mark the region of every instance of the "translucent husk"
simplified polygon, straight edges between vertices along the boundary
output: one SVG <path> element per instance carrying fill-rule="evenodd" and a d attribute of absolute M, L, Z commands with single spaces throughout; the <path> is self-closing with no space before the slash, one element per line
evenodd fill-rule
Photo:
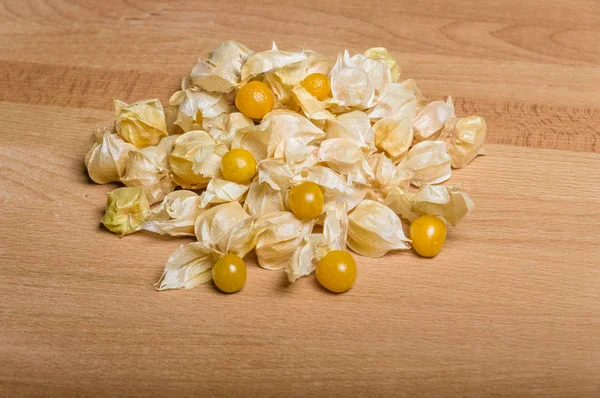
<path fill-rule="evenodd" d="M 242 63 L 254 52 L 242 44 L 234 41 L 225 41 L 208 55 L 207 60 L 200 59 L 190 74 L 190 80 L 193 85 L 206 91 L 212 92 L 227 93 L 232 91 L 238 84 L 240 79 Z"/>
<path fill-rule="evenodd" d="M 426 140 L 437 139 L 447 120 L 455 117 L 455 112 L 451 97 L 448 97 L 447 101 L 434 101 L 428 104 L 418 112 L 413 121 L 414 136 L 416 141 L 422 141 Z"/>
<path fill-rule="evenodd" d="M 368 50 L 363 54 L 369 58 L 385 62 L 390 71 L 391 77 L 391 82 L 398 82 L 400 78 L 401 74 L 401 69 L 396 61 L 388 52 L 386 48 L 380 47 L 376 47 L 368 49 Z"/>
<path fill-rule="evenodd" d="M 243 258 L 255 246 L 257 237 L 262 231 L 261 226 L 257 225 L 255 217 L 251 217 L 246 213 L 238 202 L 228 202 L 214 207 L 201 213 L 196 219 L 195 232 L 198 241 L 180 246 L 170 257 L 160 280 L 158 290 L 182 288 L 191 288 L 199 284 L 209 282 L 212 278 L 211 269 L 217 259 L 227 253 L 231 253 Z"/>
<path fill-rule="evenodd" d="M 162 138 L 168 135 L 164 111 L 162 105 L 158 99 L 151 99 L 134 102 L 130 104 L 117 100 L 114 101 L 116 117 L 115 124 L 115 128 L 118 135 L 126 141 L 138 148 L 157 145 Z"/>
<path fill-rule="evenodd" d="M 282 68 L 288 65 L 303 61 L 307 59 L 307 55 L 303 52 L 287 52 L 278 50 L 276 44 L 273 42 L 273 48 L 270 50 L 255 53 L 248 58 L 241 68 L 241 82 L 242 84 L 261 74 L 271 71 L 278 68 Z"/>
<path fill-rule="evenodd" d="M 199 189 L 205 187 L 212 178 L 220 173 L 220 165 L 222 156 L 228 151 L 227 147 L 222 144 L 216 144 L 212 137 L 207 133 L 203 131 L 190 131 L 180 136 L 175 142 L 174 148 L 169 157 L 169 165 L 175 182 L 182 187 L 192 189 Z"/>
<path fill-rule="evenodd" d="M 460 119 L 456 119 L 448 121 L 445 128 L 450 136 L 450 142 L 448 146 L 448 152 L 452 160 L 452 166 L 456 168 L 462 168 L 469 164 L 476 156 L 485 154 L 484 145 L 487 129 L 485 120 L 479 116 L 471 116 Z"/>
<path fill-rule="evenodd" d="M 160 205 L 149 212 L 147 219 L 139 228 L 141 230 L 146 230 L 163 235 L 180 236 L 195 236 L 194 228 L 197 217 L 205 210 L 201 208 L 201 197 L 192 191 L 186 190 L 179 190 L 166 195 Z"/>
<path fill-rule="evenodd" d="M 212 178 L 209 182 L 205 190 L 201 196 L 201 206 L 205 207 L 211 204 L 222 203 L 242 200 L 249 188 L 250 184 L 239 184 L 220 178 Z"/>
<path fill-rule="evenodd" d="M 432 185 L 423 185 L 416 194 L 409 193 L 398 187 L 394 187 L 389 191 L 385 200 L 385 204 L 398 214 L 407 220 L 412 221 L 416 218 L 423 215 L 428 215 L 437 216 L 453 226 L 457 225 L 460 220 L 471 212 L 474 208 L 474 204 L 470 197 L 459 188 L 454 186 Z"/>
<path fill-rule="evenodd" d="M 235 133 L 232 144 L 232 148 L 242 148 L 251 152 L 255 159 L 259 161 L 269 158 L 273 158 L 277 150 L 280 152 L 284 151 L 288 140 L 294 139 L 301 140 L 306 145 L 323 138 L 326 134 L 314 125 L 305 117 L 295 112 L 287 110 L 275 110 L 266 115 L 259 125 L 244 128 L 240 129 Z"/>
<path fill-rule="evenodd" d="M 330 206 L 325 216 L 322 234 L 311 234 L 304 238 L 301 244 L 295 251 L 293 256 L 286 269 L 289 281 L 293 282 L 301 277 L 308 275 L 314 271 L 317 263 L 322 258 L 330 251 L 335 250 L 345 250 L 348 232 L 348 222 L 347 205 L 345 201 L 339 201 Z"/>
<path fill-rule="evenodd" d="M 230 148 L 235 134 L 237 130 L 254 125 L 254 123 L 251 119 L 239 112 L 232 113 L 219 115 L 222 117 L 216 117 L 212 127 L 209 131 L 209 133 L 216 143 L 223 144 Z"/>
<path fill-rule="evenodd" d="M 366 185 L 368 184 L 369 179 L 373 178 L 373 173 L 359 145 L 352 141 L 340 138 L 324 140 L 319 147 L 318 158 L 320 162 L 325 162 L 332 169 L 337 172 L 347 176 L 347 182 L 349 186 L 355 183 Z"/>
<path fill-rule="evenodd" d="M 446 145 L 444 141 L 424 141 L 413 146 L 408 152 L 406 164 L 407 169 L 414 173 L 412 184 L 419 186 L 426 184 L 437 184 L 448 180 L 451 176 L 451 159 L 447 152 Z"/>
<path fill-rule="evenodd" d="M 126 166 L 130 151 L 137 149 L 133 145 L 126 142 L 113 132 L 112 126 L 104 128 L 97 129 L 92 137 L 92 144 L 85 158 L 85 164 L 91 179 L 98 184 L 104 184 L 117 181 L 125 174 Z"/>
<path fill-rule="evenodd" d="M 291 212 L 276 212 L 267 214 L 259 218 L 256 222 L 262 231 L 258 236 L 256 244 L 256 252 L 259 265 L 264 268 L 269 269 L 285 269 L 291 260 L 296 250 L 304 239 L 311 233 L 315 220 L 304 221 L 297 218 Z"/>
<path fill-rule="evenodd" d="M 320 101 L 307 91 L 302 85 L 299 84 L 293 87 L 292 92 L 295 100 L 300 106 L 307 118 L 317 120 L 322 120 L 333 119 L 334 115 L 326 109 L 327 106 L 325 102 Z"/>
<path fill-rule="evenodd" d="M 348 245 L 352 250 L 361 255 L 369 257 L 380 257 L 393 250 L 405 250 L 410 248 L 410 240 L 404 235 L 400 218 L 388 207 L 378 202 L 370 200 L 363 200 L 349 216 L 348 237 Z"/>
<path fill-rule="evenodd" d="M 399 83 L 393 83 L 390 86 L 385 95 L 369 113 L 369 118 L 374 121 L 384 118 L 402 118 L 409 114 L 411 118 L 411 122 L 415 115 L 415 111 L 417 104 L 417 98 L 415 93 L 411 87 L 407 87 Z"/>
<path fill-rule="evenodd" d="M 225 95 L 221 93 L 214 93 L 196 89 L 186 89 L 174 93 L 169 100 L 169 105 L 178 107 L 177 117 L 174 124 L 179 126 L 185 132 L 196 130 L 201 130 L 206 128 L 207 123 L 211 123 L 213 119 L 223 114 L 227 114 L 230 110 L 230 106 Z"/>
<path fill-rule="evenodd" d="M 332 202 L 335 203 L 339 200 L 344 200 L 347 204 L 349 210 L 353 209 L 362 201 L 366 194 L 366 189 L 362 187 L 354 185 L 348 185 L 343 177 L 328 167 L 320 166 L 315 166 L 303 170 L 298 174 L 294 176 L 294 183 L 297 184 L 307 181 L 313 182 L 320 186 L 322 190 L 326 206 L 330 206 Z"/>
<path fill-rule="evenodd" d="M 149 208 L 149 204 L 145 195 L 142 187 L 125 187 L 118 188 L 110 192 L 108 196 L 105 214 L 101 221 L 105 227 L 116 234 L 120 237 L 135 232 L 140 225 L 144 222 L 148 214 Z"/>
<path fill-rule="evenodd" d="M 327 139 L 334 138 L 343 138 L 354 142 L 364 149 L 374 149 L 374 140 L 373 133 L 368 115 L 361 111 L 353 111 L 351 112 L 342 114 L 334 119 L 327 120 L 325 126 L 325 131 Z"/>
<path fill-rule="evenodd" d="M 407 191 L 414 174 L 406 168 L 406 163 L 405 159 L 398 164 L 394 164 L 392 160 L 383 153 L 374 153 L 369 156 L 368 161 L 374 173 L 374 177 L 371 181 L 370 199 L 381 201 L 386 197 L 388 191 L 393 187 L 398 187 Z"/>
<path fill-rule="evenodd" d="M 270 213 L 281 212 L 286 209 L 285 202 L 285 197 L 286 191 L 282 190 L 275 190 L 266 183 L 260 183 L 257 181 L 253 181 L 250 185 L 244 204 L 244 209 L 252 216 L 261 217 Z"/>
<path fill-rule="evenodd" d="M 169 173 L 167 152 L 157 147 L 148 147 L 130 152 L 126 169 L 126 174 L 121 178 L 121 182 L 127 186 L 132 187 L 143 187 L 147 198 L 151 205 L 163 200 L 166 195 L 174 190 L 175 186 Z"/>

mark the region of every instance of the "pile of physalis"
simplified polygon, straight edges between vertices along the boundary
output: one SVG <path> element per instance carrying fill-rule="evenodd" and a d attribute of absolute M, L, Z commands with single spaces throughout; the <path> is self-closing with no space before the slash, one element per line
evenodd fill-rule
<path fill-rule="evenodd" d="M 102 224 L 119 236 L 143 230 L 179 237 L 195 237 L 197 241 L 180 246 L 169 258 L 157 289 L 189 288 L 212 280 L 224 292 L 240 291 L 247 277 L 244 256 L 254 249 L 260 267 L 271 270 L 284 269 L 292 282 L 315 271 L 319 282 L 334 293 L 346 291 L 355 283 L 357 265 L 345 246 L 361 256 L 380 257 L 391 251 L 413 249 L 422 256 L 434 257 L 445 243 L 447 224 L 454 226 L 474 208 L 470 197 L 455 186 L 438 185 L 451 178 L 452 168 L 463 168 L 482 152 L 487 125 L 480 116 L 456 118 L 452 100 L 428 102 L 412 79 L 401 80 L 401 69 L 385 48 L 372 48 L 359 55 L 339 54 L 335 63 L 314 51 L 286 52 L 276 48 L 256 53 L 238 42 L 227 41 L 199 61 L 165 108 L 157 98 L 129 104 L 115 100 L 116 121 L 109 127 L 96 132 L 85 162 L 91 179 L 97 183 L 120 182 L 127 186 L 110 191 Z M 410 222 L 409 237 L 403 233 L 402 220 Z"/>

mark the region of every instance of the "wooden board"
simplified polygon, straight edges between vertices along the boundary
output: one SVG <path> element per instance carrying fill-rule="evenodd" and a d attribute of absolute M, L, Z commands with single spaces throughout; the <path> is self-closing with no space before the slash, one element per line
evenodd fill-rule
<path fill-rule="evenodd" d="M 600 391 L 600 157 L 597 144 L 600 121 L 599 8 L 597 1 L 432 2 L 428 7 L 414 2 L 176 2 L 124 2 L 76 3 L 68 1 L 0 2 L 0 212 L 0 395 L 13 396 L 444 396 L 597 396 Z M 415 77 L 428 96 L 456 95 L 458 115 L 480 113 L 490 124 L 488 154 L 451 178 L 471 194 L 477 207 L 473 215 L 450 232 L 445 250 L 434 260 L 421 259 L 411 253 L 394 253 L 379 259 L 358 258 L 360 279 L 348 294 L 332 295 L 320 288 L 312 276 L 289 286 L 283 273 L 250 266 L 247 286 L 240 295 L 221 295 L 209 284 L 188 291 L 156 292 L 153 287 L 169 254 L 184 241 L 143 233 L 119 239 L 98 227 L 107 192 L 117 185 L 100 186 L 89 183 L 83 163 L 91 129 L 111 121 L 111 99 L 132 100 L 155 96 L 165 101 L 200 55 L 229 37 L 243 39 L 251 48 L 265 48 L 273 38 L 286 50 L 303 45 L 331 55 L 343 48 L 356 51 L 384 44 L 400 59 L 405 77 Z"/>

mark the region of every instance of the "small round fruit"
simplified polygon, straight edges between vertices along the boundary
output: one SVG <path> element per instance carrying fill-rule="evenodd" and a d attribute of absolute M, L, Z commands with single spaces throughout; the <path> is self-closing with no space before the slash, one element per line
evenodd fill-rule
<path fill-rule="evenodd" d="M 232 254 L 226 254 L 215 263 L 212 269 L 212 277 L 215 284 L 221 291 L 228 293 L 233 293 L 241 290 L 245 283 L 247 274 L 245 262 L 239 256 Z"/>
<path fill-rule="evenodd" d="M 322 101 L 329 97 L 331 91 L 330 87 L 330 83 L 328 77 L 321 73 L 314 73 L 307 76 L 302 82 L 302 84 L 306 90 L 318 100 Z"/>
<path fill-rule="evenodd" d="M 223 157 L 221 163 L 221 170 L 224 178 L 229 181 L 241 184 L 249 182 L 253 178 L 256 173 L 256 162 L 252 154 L 247 150 L 240 148 L 235 148 L 227 152 Z"/>
<path fill-rule="evenodd" d="M 319 186 L 313 182 L 304 182 L 292 188 L 289 191 L 288 203 L 291 210 L 299 219 L 312 219 L 320 216 L 322 212 L 324 204 L 324 200 L 322 192 Z"/>
<path fill-rule="evenodd" d="M 241 87 L 236 94 L 235 103 L 238 110 L 248 117 L 254 119 L 261 119 L 274 108 L 274 98 L 273 93 L 267 85 L 259 81 L 251 81 Z"/>
<path fill-rule="evenodd" d="M 424 257 L 433 257 L 439 253 L 445 242 L 446 234 L 446 224 L 439 218 L 432 216 L 421 216 L 413 221 L 410 226 L 409 233 L 413 247 L 418 254 Z"/>
<path fill-rule="evenodd" d="M 342 250 L 334 250 L 326 254 L 318 263 L 316 267 L 316 276 L 320 284 L 327 289 L 333 292 L 340 293 L 346 291 L 352 287 L 355 282 L 357 274 L 357 268 L 355 260 L 349 252 Z"/>

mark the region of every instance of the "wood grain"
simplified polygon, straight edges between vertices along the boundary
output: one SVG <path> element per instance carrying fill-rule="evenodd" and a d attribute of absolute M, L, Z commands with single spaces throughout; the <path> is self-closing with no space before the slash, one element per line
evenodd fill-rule
<path fill-rule="evenodd" d="M 0 395 L 24 396 L 597 396 L 600 391 L 600 158 L 599 150 L 600 100 L 599 2 L 593 1 L 434 1 L 424 5 L 416 2 L 292 1 L 247 2 L 82 2 L 49 0 L 38 2 L 0 1 L 0 216 L 0 280 Z M 82 163 L 92 129 L 110 122 L 112 99 L 167 98 L 200 55 L 227 38 L 239 38 L 254 48 L 266 48 L 274 38 L 282 48 L 308 47 L 332 55 L 344 47 L 357 52 L 376 45 L 386 46 L 400 59 L 404 76 L 416 78 L 425 93 L 432 98 L 453 94 L 459 115 L 482 114 L 490 126 L 488 154 L 451 178 L 471 194 L 477 206 L 475 213 L 450 233 L 444 251 L 434 260 L 421 259 L 410 253 L 394 253 L 379 259 L 358 258 L 360 279 L 351 291 L 341 296 L 326 293 L 311 276 L 289 286 L 283 273 L 250 266 L 248 283 L 241 294 L 224 296 L 208 284 L 189 291 L 156 292 L 153 287 L 169 254 L 184 241 L 143 233 L 119 239 L 98 227 L 107 192 L 117 185 L 98 186 L 89 182 Z"/>

